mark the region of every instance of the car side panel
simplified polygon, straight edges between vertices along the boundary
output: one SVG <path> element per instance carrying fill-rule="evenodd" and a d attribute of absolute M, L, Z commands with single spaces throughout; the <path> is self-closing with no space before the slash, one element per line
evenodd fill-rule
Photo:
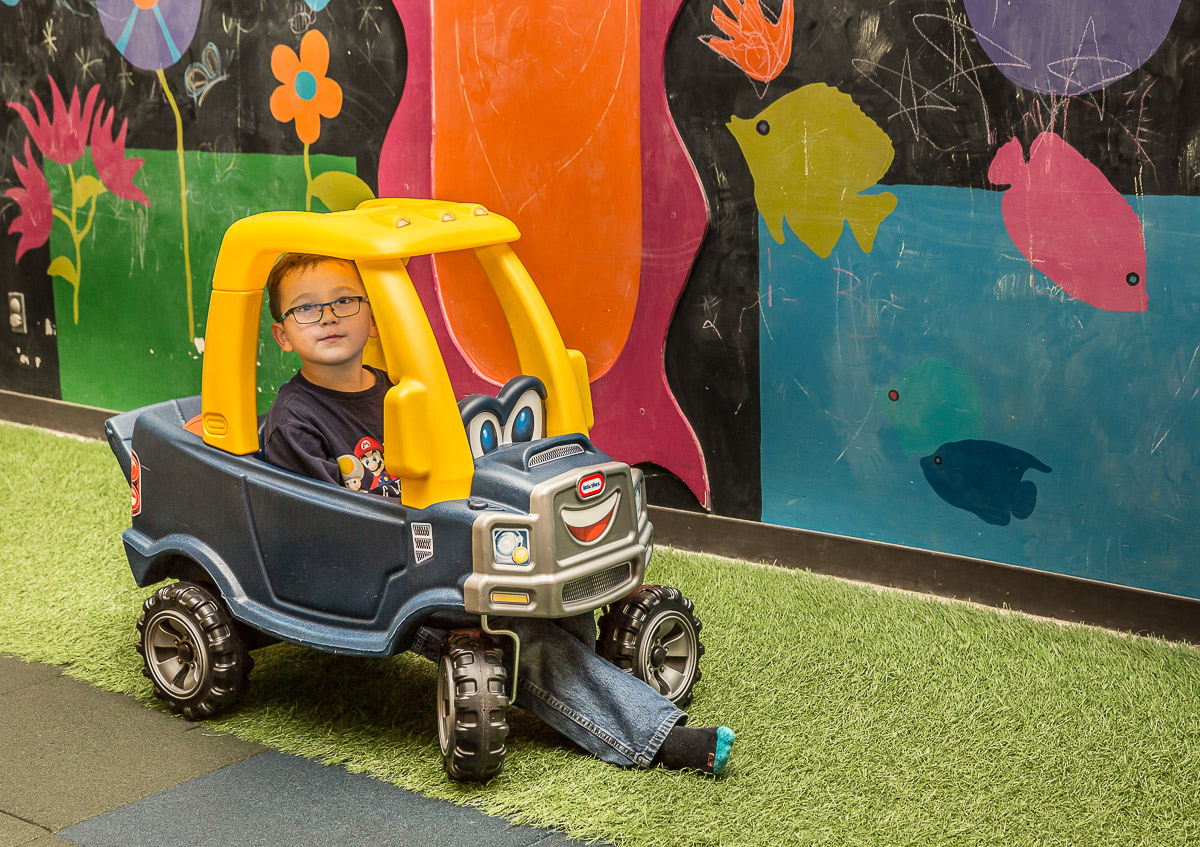
<path fill-rule="evenodd" d="M 406 647 L 413 628 L 434 611 L 462 611 L 462 584 L 471 571 L 471 525 L 476 516 L 462 501 L 414 511 L 381 497 L 344 490 L 278 469 L 256 458 L 233 456 L 210 446 L 179 426 L 175 410 L 150 406 L 136 422 L 132 444 L 141 465 L 141 510 L 125 538 L 135 576 L 176 576 L 165 563 L 174 555 L 197 561 L 218 585 L 234 617 L 283 639 L 339 652 L 384 655 Z M 412 523 L 421 537 L 414 544 Z M 421 547 L 420 563 L 413 552 Z"/>

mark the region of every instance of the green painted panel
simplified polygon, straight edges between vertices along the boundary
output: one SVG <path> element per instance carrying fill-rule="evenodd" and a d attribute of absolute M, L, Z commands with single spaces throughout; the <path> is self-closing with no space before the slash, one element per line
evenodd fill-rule
<path fill-rule="evenodd" d="M 93 222 L 79 247 L 78 323 L 74 319 L 74 287 L 64 278 L 54 277 L 62 400 L 122 411 L 165 399 L 200 393 L 201 350 L 215 259 L 225 230 L 236 219 L 261 211 L 304 208 L 306 181 L 301 156 L 184 152 L 194 325 L 189 327 L 178 159 L 174 151 L 128 150 L 128 156 L 146 159 L 134 180 L 150 199 L 149 207 L 104 193 L 97 197 Z M 260 412 L 266 410 L 281 384 L 300 366 L 294 354 L 283 354 L 269 335 L 270 318 L 264 302 L 259 361 Z M 70 218 L 71 177 L 67 168 L 46 160 L 46 173 L 56 208 Z M 67 222 L 56 217 L 50 240 L 51 264 L 60 255 L 76 265 L 75 245 Z M 356 170 L 353 158 L 312 155 L 313 172 Z M 76 230 L 84 230 L 91 200 L 76 211 Z M 313 210 L 325 211 L 316 200 Z M 76 181 L 86 173 L 77 169 Z"/>

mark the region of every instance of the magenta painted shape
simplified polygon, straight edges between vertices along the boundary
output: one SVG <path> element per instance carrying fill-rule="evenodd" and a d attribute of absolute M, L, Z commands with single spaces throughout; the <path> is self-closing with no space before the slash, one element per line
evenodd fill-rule
<path fill-rule="evenodd" d="M 1147 309 L 1145 244 L 1141 221 L 1126 199 L 1111 185 L 1103 173 L 1057 134 L 1044 132 L 1035 139 L 1027 162 L 1020 142 L 1014 138 L 1000 148 L 989 167 L 988 178 L 997 185 L 1009 185 L 1002 198 L 1002 213 L 1006 228 L 1016 247 L 1033 265 L 1071 296 L 1102 310 L 1139 313 Z"/>
<path fill-rule="evenodd" d="M 665 373 L 664 350 L 670 321 L 707 227 L 707 205 L 700 182 L 669 113 L 663 75 L 666 43 L 683 0 L 647 0 L 642 7 L 641 58 L 641 116 L 643 241 L 639 298 L 627 342 L 610 369 L 591 384 L 595 421 L 591 436 L 598 446 L 624 462 L 658 464 L 681 479 L 706 508 L 710 501 L 710 487 L 702 448 L 670 390 Z M 431 45 L 431 5 L 429 0 L 393 0 L 404 27 L 409 57 L 405 89 L 381 150 L 379 196 L 429 196 L 432 188 L 433 87 Z M 458 396 L 479 392 L 495 393 L 497 386 L 474 370 L 450 334 L 430 260 L 411 261 L 408 269 L 424 304 Z"/>

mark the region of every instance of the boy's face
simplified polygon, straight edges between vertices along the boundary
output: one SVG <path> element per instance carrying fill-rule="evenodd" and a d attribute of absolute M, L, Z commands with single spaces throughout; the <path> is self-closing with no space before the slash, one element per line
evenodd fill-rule
<path fill-rule="evenodd" d="M 369 304 L 363 302 L 358 314 L 339 318 L 326 305 L 318 322 L 307 324 L 297 323 L 294 315 L 286 315 L 282 322 L 272 323 L 272 335 L 285 352 L 296 352 L 305 365 L 342 366 L 357 361 L 361 364 L 362 353 L 368 339 L 378 335 Z M 279 288 L 281 308 L 285 312 L 300 305 L 330 302 L 342 297 L 365 296 L 366 292 L 355 268 L 350 264 L 338 261 L 328 261 L 294 274 L 284 279 Z"/>

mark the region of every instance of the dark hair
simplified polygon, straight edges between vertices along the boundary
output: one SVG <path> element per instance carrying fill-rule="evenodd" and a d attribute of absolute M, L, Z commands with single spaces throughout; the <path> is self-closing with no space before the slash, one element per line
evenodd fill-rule
<path fill-rule="evenodd" d="M 266 284 L 269 308 L 273 319 L 277 322 L 281 321 L 282 313 L 279 290 L 283 281 L 294 274 L 302 272 L 327 262 L 334 262 L 346 264 L 354 268 L 357 275 L 357 266 L 353 261 L 319 254 L 291 253 L 282 253 L 269 273 Z"/>

